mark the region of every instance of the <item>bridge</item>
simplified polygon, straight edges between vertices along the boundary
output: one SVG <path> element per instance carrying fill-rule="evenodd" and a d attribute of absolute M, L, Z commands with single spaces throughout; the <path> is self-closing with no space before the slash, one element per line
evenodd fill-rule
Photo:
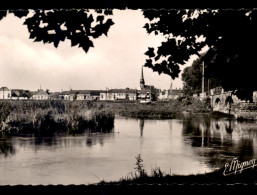
<path fill-rule="evenodd" d="M 251 119 L 257 120 L 257 91 L 253 91 L 253 102 L 251 103 L 244 100 L 239 99 L 236 95 L 231 92 L 233 91 L 225 91 L 220 87 L 212 89 L 211 89 L 209 93 L 208 94 L 205 92 L 198 95 L 196 94 L 193 95 L 194 98 L 199 98 L 201 101 L 206 100 L 209 102 L 213 111 L 218 111 L 220 112 L 234 115 L 236 118 Z"/>
<path fill-rule="evenodd" d="M 237 103 L 242 102 L 236 95 L 232 94 L 232 91 L 224 91 L 224 89 L 220 88 L 214 88 L 216 89 L 211 89 L 209 94 L 205 93 L 201 93 L 200 96 L 200 100 L 207 99 L 207 101 L 209 101 L 213 111 L 218 111 L 223 113 L 234 114 L 235 114 L 235 110 L 234 105 L 239 104 Z"/>
<path fill-rule="evenodd" d="M 213 109 L 213 111 L 217 111 L 230 114 L 235 114 L 235 110 L 234 105 L 240 103 L 238 102 L 242 102 L 241 101 L 236 95 L 232 94 L 232 91 L 228 91 L 220 94 L 214 94 L 209 96 L 211 104 L 211 106 Z"/>

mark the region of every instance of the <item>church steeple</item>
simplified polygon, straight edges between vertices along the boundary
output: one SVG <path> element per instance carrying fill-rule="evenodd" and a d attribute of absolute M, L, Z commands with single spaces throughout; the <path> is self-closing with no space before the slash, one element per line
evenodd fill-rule
<path fill-rule="evenodd" d="M 143 72 L 143 65 L 142 67 L 141 76 L 140 83 L 140 87 L 142 90 L 145 86 L 145 84 Z"/>

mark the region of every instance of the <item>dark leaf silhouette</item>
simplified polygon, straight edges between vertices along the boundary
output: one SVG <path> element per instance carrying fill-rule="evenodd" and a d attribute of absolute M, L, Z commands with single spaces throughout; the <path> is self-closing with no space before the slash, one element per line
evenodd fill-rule
<path fill-rule="evenodd" d="M 149 47 L 147 52 L 144 54 L 150 57 L 154 57 L 155 56 L 154 52 L 154 48 L 151 48 Z"/>
<path fill-rule="evenodd" d="M 153 68 L 152 60 L 151 59 L 147 59 L 149 60 L 146 60 L 146 62 L 144 66 L 146 67 Z"/>
<path fill-rule="evenodd" d="M 0 20 L 6 16 L 7 12 L 8 11 L 0 10 Z"/>
<path fill-rule="evenodd" d="M 78 9 L 66 10 L 60 9 L 60 10 L 54 9 L 56 10 L 34 10 L 30 12 L 32 16 L 28 16 L 29 10 L 21 10 L 9 11 L 19 18 L 27 16 L 24 23 L 27 27 L 30 34 L 29 38 L 34 40 L 35 42 L 52 43 L 57 48 L 61 42 L 67 39 L 71 40 L 71 46 L 77 46 L 82 47 L 85 52 L 89 52 L 88 51 L 90 47 L 94 47 L 93 43 L 93 39 L 97 38 L 104 34 L 106 36 L 111 26 L 114 24 L 111 18 L 107 18 L 105 23 L 104 20 L 105 18 L 112 14 L 112 10 L 106 10 L 96 9 L 98 10 Z M 0 20 L 6 15 L 6 11 L 0 11 Z"/>
<path fill-rule="evenodd" d="M 13 13 L 14 13 L 14 15 L 20 18 L 27 16 L 29 12 L 28 10 L 11 10 L 8 12 Z"/>
<path fill-rule="evenodd" d="M 104 16 L 102 15 L 99 16 L 97 16 L 97 21 L 96 19 L 97 22 L 100 21 L 101 25 L 104 19 Z"/>

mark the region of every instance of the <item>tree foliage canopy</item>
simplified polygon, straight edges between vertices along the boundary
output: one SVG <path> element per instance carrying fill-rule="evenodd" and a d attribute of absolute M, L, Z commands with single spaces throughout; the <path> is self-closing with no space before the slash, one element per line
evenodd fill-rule
<path fill-rule="evenodd" d="M 12 10 L 0 11 L 0 20 L 4 17 L 9 13 L 14 13 L 14 15 L 20 18 L 22 17 L 26 17 L 24 25 L 27 25 L 28 30 L 30 34 L 30 39 L 34 39 L 35 42 L 53 43 L 55 47 L 58 47 L 60 41 L 63 41 L 68 38 L 71 42 L 71 46 L 77 46 L 82 47 L 85 52 L 89 52 L 88 51 L 90 47 L 94 47 L 93 40 L 99 37 L 103 34 L 107 36 L 107 33 L 111 26 L 114 24 L 111 18 L 107 18 L 112 14 L 112 10 L 104 10 L 100 9 L 96 10 L 80 9 L 72 9 L 68 11 L 60 9 L 58 10 L 35 10 L 31 11 L 25 10 Z"/>
<path fill-rule="evenodd" d="M 203 54 L 198 58 L 199 59 L 194 60 L 191 66 L 185 68 L 181 76 L 182 76 L 182 80 L 184 83 L 184 89 L 187 93 L 187 94 L 191 95 L 194 93 L 200 93 L 202 89 L 202 76 L 203 60 L 206 54 L 207 53 Z M 204 88 L 206 92 L 208 89 L 208 79 L 209 81 L 209 89 L 214 88 L 220 86 L 220 81 L 216 79 L 211 77 L 209 73 L 205 71 L 205 77 Z M 204 66 L 205 69 L 208 67 Z"/>
<path fill-rule="evenodd" d="M 166 37 L 166 41 L 162 42 L 161 46 L 157 48 L 149 48 L 145 54 L 149 57 L 146 61 L 145 66 L 149 67 L 158 72 L 170 75 L 173 79 L 179 76 L 180 66 L 185 64 L 191 55 L 195 54 L 199 56 L 201 51 L 204 46 L 208 46 L 209 49 L 203 60 L 205 61 L 206 67 L 206 71 L 209 77 L 217 79 L 221 82 L 222 87 L 226 89 L 236 89 L 243 88 L 252 89 L 257 89 L 255 73 L 253 70 L 256 65 L 256 59 L 255 57 L 257 41 L 257 10 L 239 9 L 241 10 L 143 10 L 144 17 L 150 20 L 144 27 L 148 33 L 162 34 Z M 199 37 L 205 38 L 203 41 L 199 41 Z"/>
<path fill-rule="evenodd" d="M 202 70 L 201 63 L 200 59 L 198 59 L 193 62 L 192 66 L 188 67 L 185 68 L 182 74 L 182 80 L 184 83 L 184 89 L 187 93 L 187 94 L 191 95 L 194 93 L 199 93 L 201 92 L 202 74 Z"/>

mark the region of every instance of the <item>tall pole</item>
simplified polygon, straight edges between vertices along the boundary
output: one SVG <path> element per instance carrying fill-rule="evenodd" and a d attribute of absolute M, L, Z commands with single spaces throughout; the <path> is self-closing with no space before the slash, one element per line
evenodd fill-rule
<path fill-rule="evenodd" d="M 172 91 L 172 79 L 171 82 L 169 93 L 168 95 L 171 97 Z"/>
<path fill-rule="evenodd" d="M 208 94 L 210 94 L 210 79 L 208 79 Z"/>
<path fill-rule="evenodd" d="M 204 93 L 204 61 L 202 64 L 202 93 Z"/>

